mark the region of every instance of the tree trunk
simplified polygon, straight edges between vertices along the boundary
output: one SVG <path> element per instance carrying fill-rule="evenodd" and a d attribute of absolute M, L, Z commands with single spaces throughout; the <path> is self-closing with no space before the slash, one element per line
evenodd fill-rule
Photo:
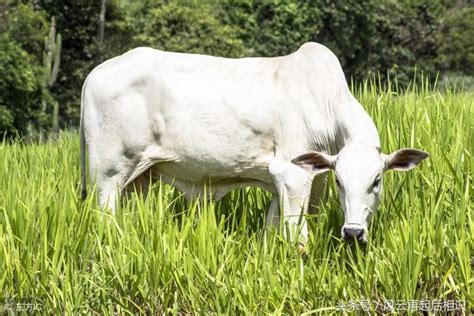
<path fill-rule="evenodd" d="M 103 49 L 104 32 L 105 22 L 106 8 L 106 4 L 107 0 L 101 0 L 101 5 L 99 17 L 99 27 L 98 40 L 97 40 L 99 48 L 99 61 L 101 61 L 103 57 L 102 55 Z"/>

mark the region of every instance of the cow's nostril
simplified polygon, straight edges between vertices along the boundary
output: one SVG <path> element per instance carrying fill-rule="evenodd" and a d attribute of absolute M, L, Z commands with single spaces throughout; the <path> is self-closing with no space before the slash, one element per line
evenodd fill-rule
<path fill-rule="evenodd" d="M 364 230 L 360 228 L 344 228 L 344 234 L 347 240 L 348 239 L 356 238 L 359 240 L 361 240 L 363 236 L 364 232 Z"/>

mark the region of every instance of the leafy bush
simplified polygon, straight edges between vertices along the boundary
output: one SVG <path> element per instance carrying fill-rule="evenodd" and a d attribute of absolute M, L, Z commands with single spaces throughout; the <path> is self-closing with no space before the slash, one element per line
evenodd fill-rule
<path fill-rule="evenodd" d="M 264 1 L 246 0 L 226 0 L 217 8 L 218 15 L 223 22 L 227 24 L 234 25 L 238 31 L 238 36 L 245 44 L 251 55 L 268 57 L 288 54 L 296 50 L 302 43 L 314 40 L 314 36 L 322 25 L 321 18 L 321 12 L 319 8 L 310 2 L 271 0 Z"/>
<path fill-rule="evenodd" d="M 435 75 L 434 59 L 438 50 L 434 35 L 437 29 L 437 18 L 440 12 L 440 3 L 426 0 L 413 3 L 408 1 L 374 0 L 316 0 L 312 2 L 271 0 L 260 1 L 256 0 L 225 0 L 220 5 L 219 16 L 224 22 L 237 26 L 239 37 L 254 55 L 273 56 L 288 54 L 294 51 L 303 43 L 309 41 L 319 42 L 329 47 L 337 55 L 348 78 L 352 77 L 359 81 L 370 75 L 381 73 L 383 78 L 387 72 L 397 75 L 402 83 L 408 83 L 413 77 L 416 68 Z"/>
<path fill-rule="evenodd" d="M 448 12 L 442 22 L 441 32 L 438 35 L 438 41 L 440 44 L 440 50 L 439 59 L 440 67 L 445 70 L 457 71 L 469 75 L 474 75 L 474 6 L 466 7 L 457 8 Z"/>
<path fill-rule="evenodd" d="M 135 43 L 139 45 L 148 45 L 159 49 L 172 51 L 194 53 L 202 53 L 223 56 L 234 57 L 241 56 L 245 50 L 242 41 L 237 38 L 235 28 L 228 25 L 221 24 L 212 14 L 206 6 L 189 6 L 175 2 L 171 2 L 152 9 L 137 23 L 138 27 L 135 37 Z"/>
<path fill-rule="evenodd" d="M 57 32 L 62 35 L 62 43 L 61 64 L 57 81 L 52 92 L 56 99 L 59 103 L 61 108 L 60 117 L 63 126 L 70 125 L 78 123 L 80 104 L 81 87 L 85 79 L 88 74 L 100 60 L 97 55 L 98 51 L 96 43 L 96 38 L 98 30 L 98 20 L 100 9 L 100 1 L 94 0 L 83 0 L 79 1 L 71 0 L 36 0 L 32 1 L 40 12 L 45 12 L 49 17 L 54 16 L 56 19 L 56 24 Z M 108 1 L 113 5 L 113 1 Z"/>
<path fill-rule="evenodd" d="M 41 62 L 43 43 L 52 15 L 56 18 L 57 30 L 63 37 L 60 69 L 57 82 L 50 92 L 60 104 L 60 122 L 62 126 L 77 125 L 79 116 L 81 87 L 87 74 L 100 62 L 137 46 L 149 46 L 165 50 L 209 54 L 228 57 L 285 55 L 295 51 L 303 42 L 316 41 L 328 46 L 339 58 L 347 78 L 360 82 L 368 76 L 379 75 L 382 82 L 387 81 L 388 76 L 397 78 L 400 85 L 405 86 L 414 78 L 415 74 L 423 72 L 434 81 L 440 69 L 442 78 L 454 73 L 458 76 L 474 76 L 474 8 L 469 0 L 446 1 L 442 0 L 397 1 L 393 0 L 233 0 L 211 1 L 147 0 L 142 1 L 122 0 L 107 0 L 104 43 L 97 42 L 100 1 L 94 0 L 75 1 L 71 0 L 0 0 L 0 33 L 7 37 L 26 54 L 31 62 L 30 68 L 37 68 Z M 9 104 L 1 103 L 0 116 L 2 131 L 13 124 L 14 115 Z M 7 99 L 8 95 L 1 95 L 2 100 Z M 40 98 L 38 104 L 46 102 Z"/>
<path fill-rule="evenodd" d="M 11 7 L 6 13 L 6 28 L 5 32 L 27 52 L 39 61 L 41 61 L 43 55 L 44 41 L 44 36 L 47 34 L 49 26 L 47 20 L 45 11 L 36 10 L 30 5 L 21 4 L 15 7 Z"/>
<path fill-rule="evenodd" d="M 51 98 L 44 88 L 42 80 L 42 69 L 34 63 L 32 57 L 16 43 L 3 34 L 0 39 L 0 134 L 16 132 L 25 132 L 30 124 L 40 129 L 47 121 L 45 103 Z"/>

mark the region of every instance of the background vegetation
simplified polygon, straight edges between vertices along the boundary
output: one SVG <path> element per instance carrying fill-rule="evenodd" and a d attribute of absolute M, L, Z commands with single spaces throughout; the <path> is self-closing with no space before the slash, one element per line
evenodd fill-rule
<path fill-rule="evenodd" d="M 7 136 L 0 144 L 0 297 L 16 302 L 31 298 L 45 314 L 164 313 L 302 313 L 339 312 L 337 305 L 371 299 L 371 311 L 388 311 L 374 304 L 386 300 L 464 300 L 469 311 L 474 306 L 473 247 L 474 223 L 472 218 L 473 204 L 474 100 L 472 90 L 474 86 L 474 4 L 467 0 L 285 0 L 181 0 L 0 0 L 0 135 Z M 187 201 L 172 187 L 156 184 L 146 201 L 135 195 L 123 201 L 116 217 L 101 212 L 93 190 L 84 204 L 79 201 L 78 133 L 62 132 L 57 140 L 29 144 L 23 136 L 48 134 L 52 129 L 74 127 L 78 124 L 81 86 L 88 73 L 100 62 L 140 45 L 175 51 L 202 53 L 231 57 L 283 55 L 294 51 L 305 41 L 317 41 L 330 47 L 339 57 L 347 77 L 357 87 L 352 90 L 377 124 L 385 153 L 403 147 L 418 147 L 432 154 L 418 169 L 408 173 L 389 173 L 385 178 L 385 198 L 372 223 L 368 245 L 348 244 L 340 240 L 339 231 L 343 221 L 331 176 L 328 197 L 318 214 L 310 219 L 310 254 L 306 260 L 276 232 L 264 233 L 263 224 L 270 197 L 265 191 L 247 188 L 236 190 L 219 203 Z M 413 82 L 423 73 L 425 80 Z M 377 83 L 363 80 L 376 77 Z"/>
<path fill-rule="evenodd" d="M 472 266 L 474 223 L 472 216 L 474 131 L 474 102 L 472 95 L 428 90 L 426 82 L 413 85 L 410 91 L 402 94 L 392 89 L 379 89 L 374 85 L 365 85 L 356 90 L 356 96 L 365 106 L 380 131 L 382 147 L 387 152 L 410 145 L 427 151 L 432 155 L 416 169 L 406 173 L 388 172 L 384 179 L 385 194 L 381 208 L 374 214 L 368 245 L 348 244 L 339 239 L 343 220 L 332 177 L 329 182 L 329 197 L 317 215 L 309 219 L 311 228 L 309 256 L 305 262 L 294 246 L 274 232 L 264 233 L 263 225 L 270 198 L 267 192 L 247 188 L 235 191 L 220 203 L 187 201 L 172 187 L 156 184 L 145 201 L 136 194 L 122 203 L 115 216 L 100 211 L 94 192 L 81 204 L 79 194 L 78 133 L 62 133 L 58 141 L 25 146 L 21 141 L 0 143 L 0 285 L 0 292 L 7 302 L 31 301 L 45 314 L 128 314 L 197 313 L 259 314 L 342 313 L 338 308 L 349 310 L 351 301 L 359 303 L 370 300 L 370 311 L 390 312 L 384 300 L 456 300 L 465 304 L 465 315 L 472 313 L 474 304 L 474 277 Z"/>
<path fill-rule="evenodd" d="M 305 41 L 315 41 L 325 44 L 338 55 L 348 78 L 359 82 L 368 76 L 377 74 L 384 83 L 389 75 L 396 76 L 400 85 L 407 85 L 416 72 L 428 74 L 433 82 L 439 71 L 441 84 L 474 86 L 474 8 L 471 0 L 313 0 L 309 1 L 295 0 L 142 0 L 0 0 L 0 134 L 24 134 L 30 131 L 48 131 L 57 122 L 62 127 L 77 126 L 78 121 L 81 86 L 88 73 L 101 61 L 141 45 L 176 51 L 202 53 L 231 57 L 254 56 L 271 56 L 287 54 L 297 49 Z M 53 85 L 44 79 L 53 65 L 44 61 L 48 51 L 44 41 L 50 34 L 53 16 L 55 32 L 61 35 L 60 67 Z"/>

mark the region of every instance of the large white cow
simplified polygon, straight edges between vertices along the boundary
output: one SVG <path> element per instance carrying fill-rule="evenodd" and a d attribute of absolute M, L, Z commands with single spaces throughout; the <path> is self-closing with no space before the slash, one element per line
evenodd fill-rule
<path fill-rule="evenodd" d="M 232 189 L 242 185 L 260 186 L 274 194 L 266 220 L 269 225 L 278 225 L 283 215 L 283 221 L 297 227 L 303 240 L 308 235 L 304 215 L 310 202 L 317 204 L 326 178 L 321 174 L 331 169 L 335 170 L 345 221 L 342 231 L 342 237 L 366 241 L 368 220 L 377 206 L 382 189 L 382 174 L 387 169 L 410 170 L 428 155 L 424 152 L 413 149 L 403 149 L 388 155 L 381 154 L 378 133 L 371 119 L 349 90 L 338 59 L 328 48 L 316 43 L 306 43 L 290 55 L 272 58 L 251 58 L 229 59 L 202 55 L 167 52 L 148 48 L 138 48 L 105 62 L 92 71 L 83 85 L 81 117 L 81 149 L 83 193 L 85 195 L 85 144 L 88 145 L 90 172 L 97 184 L 101 206 L 114 210 L 117 195 L 133 184 L 146 190 L 151 178 L 170 183 L 190 197 L 199 196 L 205 184 L 210 185 L 216 201 Z"/>

